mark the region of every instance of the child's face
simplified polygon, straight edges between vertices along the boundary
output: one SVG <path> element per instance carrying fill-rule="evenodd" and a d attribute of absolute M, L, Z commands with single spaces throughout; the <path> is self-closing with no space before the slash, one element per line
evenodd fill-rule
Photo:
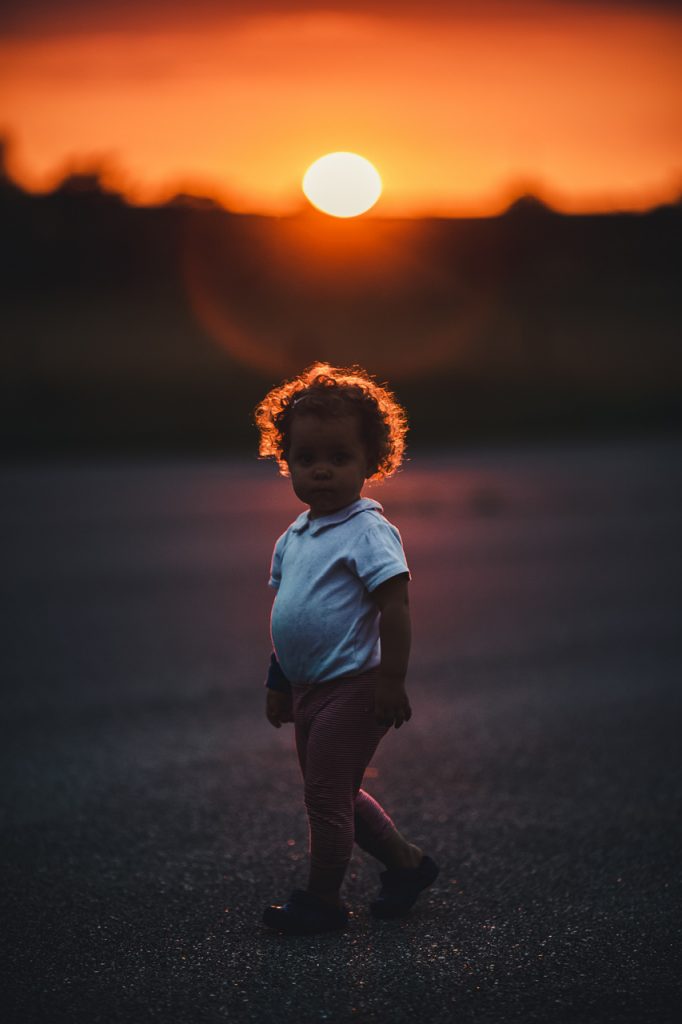
<path fill-rule="evenodd" d="M 310 506 L 310 517 L 315 518 L 331 514 L 350 504 L 358 498 L 369 472 L 367 456 L 358 419 L 353 415 L 325 418 L 310 414 L 300 414 L 293 417 L 291 428 L 289 450 L 287 460 L 294 490 L 299 499 Z"/>

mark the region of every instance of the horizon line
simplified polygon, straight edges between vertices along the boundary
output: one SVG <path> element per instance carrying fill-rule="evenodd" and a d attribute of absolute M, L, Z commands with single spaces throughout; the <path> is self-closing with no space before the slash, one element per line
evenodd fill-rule
<path fill-rule="evenodd" d="M 559 217 L 605 217 L 623 215 L 644 216 L 658 210 L 682 207 L 682 191 L 668 200 L 655 202 L 644 208 L 640 207 L 614 206 L 610 208 L 579 210 L 565 210 L 544 196 L 540 190 L 521 190 L 503 202 L 495 212 L 464 212 L 460 213 L 424 212 L 411 214 L 381 213 L 374 209 L 355 217 L 339 218 L 316 209 L 309 203 L 303 201 L 298 208 L 285 213 L 235 209 L 215 195 L 184 189 L 180 183 L 177 191 L 163 199 L 137 201 L 122 188 L 107 183 L 104 178 L 107 172 L 104 168 L 68 171 L 49 188 L 32 188 L 19 181 L 0 160 L 0 184 L 4 183 L 28 198 L 40 199 L 65 195 L 84 198 L 108 198 L 116 200 L 129 209 L 186 209 L 198 212 L 214 212 L 236 217 L 275 220 L 298 220 L 305 219 L 346 224 L 355 222 L 382 221 L 460 221 L 497 219 L 517 210 L 534 211 Z"/>

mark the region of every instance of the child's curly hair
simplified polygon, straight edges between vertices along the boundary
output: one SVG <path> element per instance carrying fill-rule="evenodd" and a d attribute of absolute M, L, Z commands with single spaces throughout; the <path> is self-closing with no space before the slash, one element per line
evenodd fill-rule
<path fill-rule="evenodd" d="M 323 417 L 358 415 L 362 438 L 366 448 L 370 472 L 368 480 L 379 481 L 393 474 L 401 464 L 408 426 L 405 412 L 389 389 L 376 383 L 365 370 L 358 366 L 339 368 L 317 361 L 295 378 L 273 388 L 255 409 L 255 421 L 260 433 L 259 456 L 276 458 L 281 474 L 288 476 L 287 460 L 293 414 L 312 414 Z"/>

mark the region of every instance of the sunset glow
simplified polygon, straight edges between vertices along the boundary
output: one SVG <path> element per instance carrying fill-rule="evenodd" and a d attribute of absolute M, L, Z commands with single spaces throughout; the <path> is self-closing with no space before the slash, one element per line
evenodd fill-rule
<path fill-rule="evenodd" d="M 182 190 L 212 196 L 234 210 L 282 215 L 301 210 L 300 175 L 321 153 L 343 150 L 370 154 L 383 176 L 382 202 L 369 216 L 482 215 L 497 212 L 521 192 L 534 191 L 564 211 L 641 208 L 677 198 L 682 188 L 682 111 L 678 54 L 682 51 L 682 15 L 658 5 L 538 2 L 522 4 L 428 5 L 423 10 L 400 3 L 394 14 L 374 3 L 366 15 L 352 3 L 347 11 L 322 11 L 311 5 L 254 6 L 243 16 L 211 4 L 189 24 L 181 6 L 172 4 L 165 18 L 142 0 L 139 8 L 149 16 L 117 23 L 100 13 L 86 21 L 29 22 L 0 40 L 0 86 L 4 99 L 1 129 L 10 138 L 10 172 L 30 190 L 50 189 L 70 169 L 105 167 L 105 179 L 135 202 L 161 201 Z"/>

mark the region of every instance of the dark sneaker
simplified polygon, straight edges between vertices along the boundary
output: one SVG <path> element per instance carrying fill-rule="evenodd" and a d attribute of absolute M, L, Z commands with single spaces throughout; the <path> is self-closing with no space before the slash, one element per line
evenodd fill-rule
<path fill-rule="evenodd" d="M 422 891 L 433 883 L 439 872 L 439 866 L 429 857 L 424 855 L 419 865 L 415 868 L 388 869 L 380 875 L 382 885 L 379 896 L 370 905 L 370 910 L 374 917 L 385 919 L 401 917 L 408 913 Z"/>
<path fill-rule="evenodd" d="M 348 922 L 348 913 L 345 907 L 334 907 L 313 894 L 302 890 L 294 890 L 287 903 L 282 906 L 272 906 L 266 909 L 263 915 L 263 923 L 270 928 L 288 934 L 311 934 L 344 928 Z"/>

